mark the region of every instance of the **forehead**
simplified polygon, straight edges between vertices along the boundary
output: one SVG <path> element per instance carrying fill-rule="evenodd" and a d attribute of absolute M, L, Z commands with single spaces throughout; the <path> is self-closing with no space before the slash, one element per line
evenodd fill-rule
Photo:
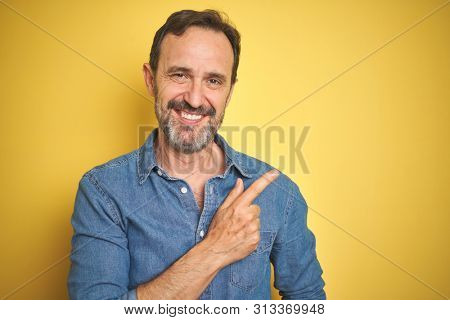
<path fill-rule="evenodd" d="M 160 66 L 164 70 L 173 65 L 182 66 L 198 70 L 209 70 L 214 69 L 230 76 L 233 63 L 233 52 L 231 44 L 223 32 L 218 32 L 213 30 L 209 30 L 197 27 L 190 27 L 182 35 L 178 36 L 171 34 L 165 36 L 161 44 L 161 48 L 159 60 Z"/>

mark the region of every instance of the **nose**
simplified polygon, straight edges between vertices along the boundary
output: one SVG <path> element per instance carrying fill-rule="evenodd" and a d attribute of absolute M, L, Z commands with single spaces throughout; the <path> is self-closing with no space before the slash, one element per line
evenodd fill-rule
<path fill-rule="evenodd" d="M 203 94 L 203 90 L 202 85 L 200 81 L 192 81 L 183 96 L 184 100 L 189 103 L 192 107 L 197 108 L 204 104 L 203 98 L 204 100 Z"/>

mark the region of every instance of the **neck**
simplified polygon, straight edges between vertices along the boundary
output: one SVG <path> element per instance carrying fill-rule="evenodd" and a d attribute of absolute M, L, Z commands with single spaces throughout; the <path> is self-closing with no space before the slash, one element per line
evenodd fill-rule
<path fill-rule="evenodd" d="M 164 138 L 164 132 L 158 127 L 158 134 L 155 143 L 155 151 L 157 163 L 171 176 L 179 178 L 186 178 L 202 175 L 207 175 L 223 173 L 225 165 L 225 157 L 221 148 L 212 140 L 203 150 L 190 154 L 185 154 L 174 149 Z"/>

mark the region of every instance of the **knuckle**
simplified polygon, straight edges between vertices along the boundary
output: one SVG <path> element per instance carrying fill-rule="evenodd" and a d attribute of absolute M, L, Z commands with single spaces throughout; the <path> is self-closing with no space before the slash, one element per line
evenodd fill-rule
<path fill-rule="evenodd" d="M 236 226 L 244 225 L 245 223 L 242 218 L 241 216 L 237 215 L 235 215 L 232 220 L 233 224 L 238 225 Z"/>
<path fill-rule="evenodd" d="M 253 238 L 253 234 L 257 232 L 259 228 L 257 224 L 256 223 L 252 223 L 247 226 L 247 232 L 252 235 Z"/>
<path fill-rule="evenodd" d="M 229 208 L 229 211 L 230 209 L 232 213 L 237 213 L 235 212 L 239 211 L 239 208 L 237 204 L 235 203 L 237 202 L 233 202 L 228 208 Z"/>
<path fill-rule="evenodd" d="M 255 233 L 252 237 L 251 241 L 253 242 L 251 243 L 257 246 L 258 245 L 260 240 L 259 233 Z"/>
<path fill-rule="evenodd" d="M 232 215 L 235 215 L 237 212 L 238 211 L 235 205 L 231 205 L 231 206 L 227 208 L 227 212 Z"/>
<path fill-rule="evenodd" d="M 247 222 L 251 222 L 255 219 L 254 214 L 250 213 L 247 213 L 245 216 Z"/>

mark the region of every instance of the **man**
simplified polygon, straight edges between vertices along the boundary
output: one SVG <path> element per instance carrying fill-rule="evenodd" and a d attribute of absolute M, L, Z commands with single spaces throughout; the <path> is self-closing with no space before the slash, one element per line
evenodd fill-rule
<path fill-rule="evenodd" d="M 70 297 L 76 299 L 270 299 L 270 261 L 275 267 L 275 285 L 284 299 L 325 299 L 322 270 L 316 256 L 314 236 L 307 226 L 306 216 L 307 206 L 296 184 L 267 164 L 233 150 L 217 132 L 221 124 L 236 81 L 240 49 L 240 34 L 215 11 L 209 10 L 201 12 L 185 10 L 171 15 L 155 36 L 150 55 L 150 63 L 143 66 L 144 78 L 149 92 L 155 99 L 155 110 L 159 125 L 149 136 L 139 149 L 112 160 L 85 173 L 79 184 L 72 221 L 74 232 L 72 242 L 71 267 L 68 283 Z"/>

